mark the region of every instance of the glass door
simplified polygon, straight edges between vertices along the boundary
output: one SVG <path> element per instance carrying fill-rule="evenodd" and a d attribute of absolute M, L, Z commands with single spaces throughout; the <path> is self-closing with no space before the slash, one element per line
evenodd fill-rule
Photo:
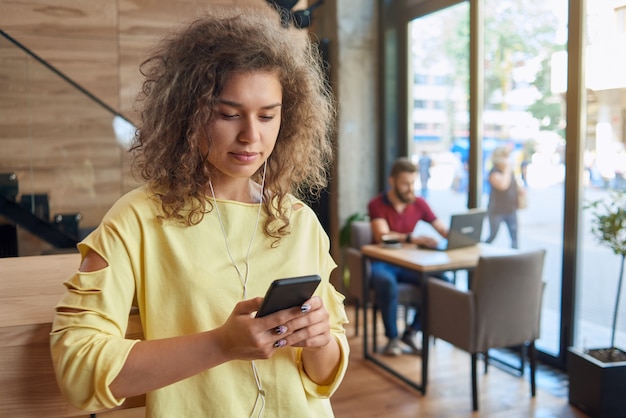
<path fill-rule="evenodd" d="M 626 190 L 626 70 L 626 1 L 587 1 L 586 25 L 587 37 L 584 66 L 586 73 L 586 134 L 584 140 L 584 182 L 583 195 L 584 205 L 598 200 L 608 205 L 615 197 L 614 192 Z M 621 304 L 617 305 L 618 286 L 621 258 L 608 247 L 600 243 L 592 232 L 591 210 L 586 208 L 583 212 L 583 228 L 581 244 L 582 274 L 577 287 L 577 318 L 574 334 L 574 346 L 580 349 L 606 348 L 610 346 L 615 307 L 618 306 L 614 346 L 626 351 L 626 297 L 622 288 Z"/>
<path fill-rule="evenodd" d="M 480 2 L 463 2 L 416 18 L 409 23 L 408 73 L 410 90 L 408 108 L 409 133 L 408 144 L 409 154 L 417 164 L 430 158 L 428 182 L 416 184 L 416 191 L 424 196 L 445 223 L 451 214 L 467 210 L 469 182 L 481 181 L 479 206 L 487 209 L 492 188 L 488 177 L 494 165 L 494 154 L 504 153 L 506 162 L 514 174 L 516 183 L 525 193 L 527 205 L 523 208 L 517 207 L 507 216 L 488 216 L 483 227 L 483 241 L 489 240 L 492 245 L 529 250 L 543 248 L 547 250 L 544 279 L 547 283 L 543 303 L 541 337 L 537 342 L 538 349 L 549 357 L 563 358 L 561 337 L 563 238 L 565 183 L 565 89 L 568 68 L 559 62 L 567 48 L 567 0 L 484 0 Z M 483 47 L 482 60 L 482 119 L 476 122 L 481 125 L 482 162 L 475 179 L 470 179 L 470 118 L 480 117 L 470 114 L 470 30 L 482 31 Z M 482 27 L 476 28 L 470 25 L 470 7 L 481 7 Z"/>
<path fill-rule="evenodd" d="M 468 105 L 469 61 L 469 3 L 464 2 L 418 18 L 409 23 L 409 82 L 410 90 L 408 108 L 408 145 L 409 155 L 417 165 L 420 172 L 416 192 L 426 199 L 438 217 L 447 223 L 451 214 L 467 211 L 468 175 L 468 135 L 469 113 Z M 418 226 L 419 233 L 430 233 L 431 226 L 421 222 Z"/>
<path fill-rule="evenodd" d="M 565 90 L 557 88 L 567 81 L 567 67 L 555 64 L 566 49 L 567 35 L 567 0 L 484 0 L 484 44 L 483 175 L 484 182 L 482 204 L 489 211 L 484 240 L 492 245 L 530 250 L 543 248 L 547 250 L 544 271 L 545 289 L 542 314 L 541 337 L 536 343 L 539 350 L 556 357 L 560 355 L 563 233 L 565 162 Z M 503 191 L 497 179 L 510 171 L 513 176 L 513 184 Z"/>

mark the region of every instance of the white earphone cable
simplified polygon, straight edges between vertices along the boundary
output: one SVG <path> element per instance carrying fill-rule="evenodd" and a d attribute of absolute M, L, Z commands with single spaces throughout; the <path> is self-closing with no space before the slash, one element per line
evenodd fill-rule
<path fill-rule="evenodd" d="M 259 198 L 259 207 L 256 221 L 252 236 L 249 243 L 245 258 L 245 277 L 242 273 L 232 255 L 225 229 L 215 195 L 211 180 L 209 180 L 209 184 L 211 191 L 213 200 L 213 204 L 216 210 L 228 255 L 232 264 L 236 270 L 242 284 L 243 290 L 242 298 L 246 300 L 247 294 L 247 286 L 249 275 L 249 257 L 251 252 L 251 248 L 258 229 L 264 196 L 264 189 L 267 164 L 265 160 Z M 265 406 L 265 395 L 259 373 L 254 360 L 252 360 L 251 365 L 258 392 L 250 417 L 252 418 L 260 403 L 260 408 L 257 417 L 262 417 Z"/>

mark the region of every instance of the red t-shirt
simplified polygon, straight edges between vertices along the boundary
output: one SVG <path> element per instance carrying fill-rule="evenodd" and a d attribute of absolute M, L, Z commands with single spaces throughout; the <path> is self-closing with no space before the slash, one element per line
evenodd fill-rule
<path fill-rule="evenodd" d="M 424 221 L 430 223 L 434 222 L 437 218 L 425 200 L 417 196 L 413 203 L 407 205 L 403 212 L 398 214 L 384 192 L 370 201 L 368 205 L 369 216 L 371 220 L 384 218 L 387 222 L 391 231 L 402 233 L 412 233 L 418 221 Z"/>

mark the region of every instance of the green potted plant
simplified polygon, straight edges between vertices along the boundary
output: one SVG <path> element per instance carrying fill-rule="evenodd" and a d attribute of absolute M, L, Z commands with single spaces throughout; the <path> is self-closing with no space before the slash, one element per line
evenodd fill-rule
<path fill-rule="evenodd" d="M 351 241 L 351 223 L 355 221 L 360 221 L 368 219 L 368 216 L 359 212 L 357 212 L 350 215 L 346 220 L 340 230 L 339 243 L 340 241 L 340 248 L 344 249 L 349 246 Z M 349 272 L 346 264 L 344 261 L 343 274 L 343 285 L 346 290 L 349 286 Z"/>
<path fill-rule="evenodd" d="M 592 417 L 623 417 L 626 406 L 626 352 L 615 346 L 615 338 L 626 257 L 626 191 L 614 191 L 608 200 L 598 200 L 587 203 L 584 208 L 591 211 L 592 217 L 591 231 L 599 243 L 608 247 L 617 255 L 621 257 L 621 261 L 617 283 L 616 295 L 613 307 L 613 317 L 611 331 L 610 347 L 587 349 L 582 351 L 572 347 L 568 354 L 569 392 L 569 402 L 586 412 Z"/>

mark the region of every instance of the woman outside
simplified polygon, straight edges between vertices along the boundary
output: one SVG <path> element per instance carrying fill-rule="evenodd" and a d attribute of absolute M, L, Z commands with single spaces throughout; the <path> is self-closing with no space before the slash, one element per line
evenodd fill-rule
<path fill-rule="evenodd" d="M 68 290 L 58 305 L 51 335 L 51 350 L 60 388 L 73 405 L 91 411 L 118 406 L 128 397 L 146 393 L 146 415 L 152 417 L 332 417 L 330 398 L 339 385 L 347 368 L 349 349 L 343 326 L 347 321 L 342 297 L 328 281 L 335 264 L 329 253 L 330 242 L 312 210 L 296 197 L 321 190 L 326 184 L 325 173 L 332 154 L 329 136 L 335 115 L 317 52 L 303 31 L 282 27 L 276 11 L 264 6 L 243 9 L 232 7 L 214 10 L 163 41 L 141 67 L 145 78 L 141 98 L 141 120 L 132 150 L 146 184 L 122 197 L 108 212 L 97 229 L 78 245 L 82 258 L 79 270 L 64 283 Z M 302 305 L 260 318 L 254 317 L 272 280 L 318 273 L 323 279 L 314 296 Z M 138 306 L 145 338 L 142 342 L 124 338 L 131 306 Z"/>
<path fill-rule="evenodd" d="M 491 188 L 488 206 L 488 216 L 490 231 L 489 236 L 485 242 L 492 243 L 497 235 L 502 221 L 506 224 L 511 240 L 511 247 L 517 249 L 518 247 L 518 226 L 517 211 L 519 207 L 518 196 L 520 191 L 514 174 L 512 168 L 509 149 L 505 147 L 498 147 L 493 151 L 492 158 L 493 166 L 488 177 Z"/>

